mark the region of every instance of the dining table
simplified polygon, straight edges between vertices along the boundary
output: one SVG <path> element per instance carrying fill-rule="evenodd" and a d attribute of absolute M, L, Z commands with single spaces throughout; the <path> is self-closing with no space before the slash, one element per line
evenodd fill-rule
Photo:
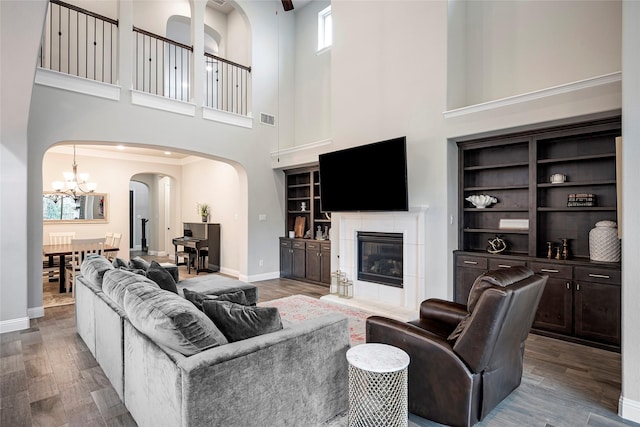
<path fill-rule="evenodd" d="M 54 265 L 54 257 L 59 257 L 59 285 L 60 293 L 65 292 L 65 279 L 66 257 L 73 254 L 72 243 L 65 243 L 63 244 L 53 244 L 43 245 L 43 254 L 48 260 L 50 266 Z M 105 245 L 102 252 L 119 251 L 119 248 L 111 245 Z"/>

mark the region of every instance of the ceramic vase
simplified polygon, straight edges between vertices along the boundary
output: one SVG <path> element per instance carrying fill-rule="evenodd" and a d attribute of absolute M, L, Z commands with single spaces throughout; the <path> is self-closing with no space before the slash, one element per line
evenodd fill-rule
<path fill-rule="evenodd" d="M 621 249 L 620 240 L 618 239 L 617 224 L 613 221 L 600 221 L 596 223 L 594 228 L 589 231 L 589 246 L 590 258 L 592 261 L 611 262 L 619 262 L 621 257 Z"/>

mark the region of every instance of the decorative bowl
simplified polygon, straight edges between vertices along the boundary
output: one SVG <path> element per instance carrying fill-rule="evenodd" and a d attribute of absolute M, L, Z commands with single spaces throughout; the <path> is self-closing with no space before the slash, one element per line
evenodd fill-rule
<path fill-rule="evenodd" d="M 473 204 L 477 208 L 485 208 L 490 205 L 498 202 L 497 198 L 487 195 L 471 195 L 465 199 Z"/>

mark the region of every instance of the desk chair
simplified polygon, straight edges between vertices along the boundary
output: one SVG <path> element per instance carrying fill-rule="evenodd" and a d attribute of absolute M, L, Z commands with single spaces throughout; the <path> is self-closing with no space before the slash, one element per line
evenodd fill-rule
<path fill-rule="evenodd" d="M 86 256 L 93 254 L 102 255 L 106 238 L 91 238 L 89 239 L 72 239 L 71 243 L 72 247 L 72 254 L 71 265 L 66 270 L 66 292 L 69 292 L 70 285 L 75 299 L 75 279 L 80 272 L 80 267 Z"/>
<path fill-rule="evenodd" d="M 50 280 L 59 275 L 59 266 L 60 268 L 59 259 L 56 257 L 47 258 L 43 257 L 43 276 L 46 276 Z M 60 244 L 70 244 L 72 239 L 75 238 L 76 232 L 49 232 L 49 245 Z"/>

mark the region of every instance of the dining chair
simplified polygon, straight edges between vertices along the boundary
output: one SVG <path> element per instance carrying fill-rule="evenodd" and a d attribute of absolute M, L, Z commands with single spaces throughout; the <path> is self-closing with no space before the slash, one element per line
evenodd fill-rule
<path fill-rule="evenodd" d="M 122 233 L 113 232 L 111 236 L 111 241 L 107 240 L 104 245 L 106 245 L 114 247 L 119 247 L 122 236 Z M 119 251 L 110 251 L 105 253 L 105 255 L 109 260 L 113 261 L 117 256 Z"/>
<path fill-rule="evenodd" d="M 59 259 L 56 257 L 49 259 L 49 257 L 43 257 L 43 276 L 49 277 L 49 280 L 59 275 Z M 75 238 L 76 232 L 49 232 L 49 245 L 60 244 L 70 244 L 72 239 Z"/>
<path fill-rule="evenodd" d="M 75 280 L 80 271 L 80 267 L 84 259 L 89 255 L 93 254 L 102 255 L 104 248 L 106 238 L 90 238 L 86 239 L 72 239 L 71 243 L 72 247 L 71 265 L 66 270 L 66 292 L 69 292 L 69 287 L 71 287 L 73 293 L 73 297 L 75 297 Z"/>

